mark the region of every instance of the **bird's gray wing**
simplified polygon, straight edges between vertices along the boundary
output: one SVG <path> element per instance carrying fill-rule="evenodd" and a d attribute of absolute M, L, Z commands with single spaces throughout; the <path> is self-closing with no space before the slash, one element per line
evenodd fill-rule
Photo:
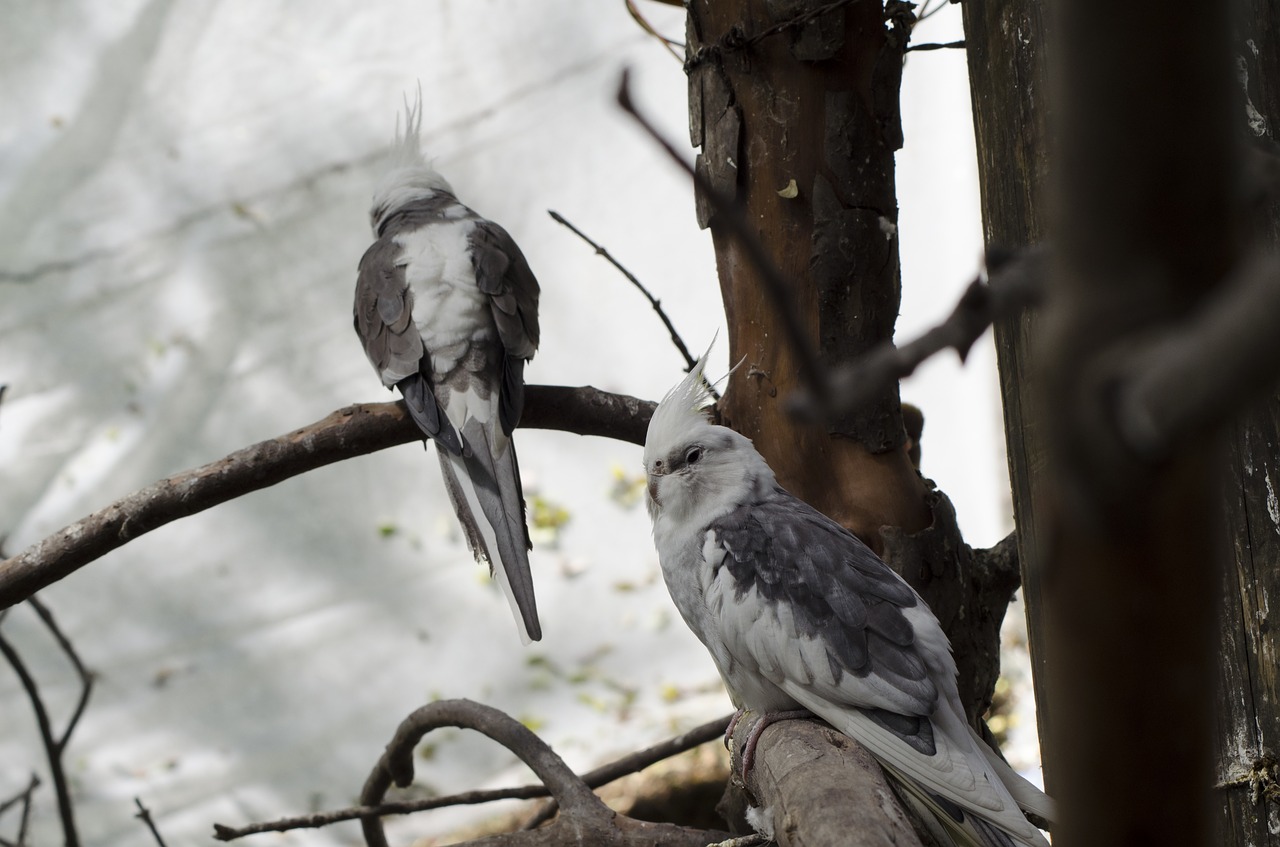
<path fill-rule="evenodd" d="M 369 359 L 385 386 L 398 388 L 404 397 L 411 416 L 422 432 L 453 453 L 461 455 L 463 448 L 458 433 L 442 411 L 433 392 L 430 364 L 420 333 L 413 320 L 414 294 L 406 279 L 402 248 L 389 237 L 382 237 L 367 249 L 359 263 L 353 308 L 355 329 Z"/>
<path fill-rule="evenodd" d="M 505 434 L 510 435 L 521 417 L 524 399 L 523 371 L 525 362 L 533 357 L 539 343 L 538 306 L 540 291 L 539 285 L 521 251 L 509 234 L 500 225 L 478 218 L 468 238 L 477 285 L 490 299 L 491 311 L 503 350 L 500 419 Z"/>
<path fill-rule="evenodd" d="M 779 488 L 768 498 L 741 506 L 710 525 L 703 557 L 721 575 L 710 584 L 706 600 L 718 617 L 726 647 L 743 667 L 754 667 L 791 698 L 863 744 L 893 771 L 918 783 L 942 808 L 950 802 L 995 822 L 1021 839 L 1018 843 L 1039 847 L 1046 842 L 1026 820 L 976 744 L 959 708 L 955 685 L 955 664 L 940 625 L 911 588 L 851 532 Z"/>
<path fill-rule="evenodd" d="M 715 542 L 703 555 L 718 556 L 727 580 L 717 583 L 733 595 L 722 607 L 723 625 L 736 635 L 740 648 L 752 652 L 773 681 L 787 680 L 811 687 L 846 705 L 900 715 L 902 724 L 933 712 L 938 693 L 918 646 L 908 612 L 922 603 L 914 592 L 855 536 L 803 502 L 780 491 L 780 495 L 741 506 L 709 525 Z"/>

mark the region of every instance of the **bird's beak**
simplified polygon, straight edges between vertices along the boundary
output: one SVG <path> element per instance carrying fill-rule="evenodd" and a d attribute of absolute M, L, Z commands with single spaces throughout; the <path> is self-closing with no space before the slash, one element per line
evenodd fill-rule
<path fill-rule="evenodd" d="M 659 499 L 658 492 L 659 476 L 651 473 L 648 477 L 648 494 L 651 501 L 656 505 L 661 505 Z"/>

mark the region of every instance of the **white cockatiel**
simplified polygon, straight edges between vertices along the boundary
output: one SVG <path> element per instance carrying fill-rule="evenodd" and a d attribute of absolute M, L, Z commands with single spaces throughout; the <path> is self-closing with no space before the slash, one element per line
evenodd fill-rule
<path fill-rule="evenodd" d="M 422 98 L 407 108 L 404 134 L 397 132 L 389 169 L 374 192 L 370 215 L 375 239 L 360 261 L 354 299 L 354 324 L 369 359 L 386 387 L 399 389 L 416 424 L 435 443 L 447 490 L 474 556 L 486 562 L 510 602 L 524 643 L 541 638 L 528 555 L 530 547 L 522 488 L 512 434 L 520 418 L 524 396 L 523 368 L 538 347 L 538 283 L 518 247 L 505 230 L 458 202 L 448 182 L 423 160 L 419 148 Z"/>
<path fill-rule="evenodd" d="M 1052 800 L 1014 772 L 966 723 L 956 686 L 956 668 L 948 641 L 935 617 L 914 590 L 849 531 L 784 490 L 747 437 L 707 420 L 708 393 L 702 380 L 705 358 L 662 400 L 649 425 L 644 452 L 648 506 L 665 583 L 684 620 L 709 650 L 736 707 L 763 715 L 804 708 L 866 747 L 905 791 L 905 799 L 930 814 L 933 833 L 958 845 L 1047 847 L 1047 840 L 1019 809 L 1053 820 Z"/>

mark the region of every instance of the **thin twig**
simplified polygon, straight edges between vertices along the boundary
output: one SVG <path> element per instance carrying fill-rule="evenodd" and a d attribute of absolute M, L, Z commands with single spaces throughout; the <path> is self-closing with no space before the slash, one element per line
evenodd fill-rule
<path fill-rule="evenodd" d="M 165 843 L 162 837 L 153 821 L 149 810 L 143 804 L 139 798 L 135 797 L 135 803 L 140 811 L 135 816 L 143 821 L 151 832 L 159 847 L 166 847 Z"/>
<path fill-rule="evenodd" d="M 401 402 L 349 406 L 294 432 L 244 448 L 208 465 L 171 476 L 127 496 L 57 532 L 0 564 L 0 609 L 7 608 L 151 530 L 308 471 L 330 464 L 423 438 Z M 527 386 L 521 427 L 553 429 L 613 438 L 642 444 L 655 403 L 587 387 Z"/>
<path fill-rule="evenodd" d="M 60 629 L 52 613 L 44 603 L 33 596 L 28 601 L 49 630 L 58 644 L 73 666 L 81 682 L 81 693 L 73 712 L 61 736 L 57 741 L 57 754 L 61 756 L 88 703 L 94 683 L 94 674 L 86 668 L 71 642 Z"/>
<path fill-rule="evenodd" d="M 954 349 L 963 362 L 974 343 L 997 317 L 1013 313 L 1039 302 L 1043 294 L 1048 265 L 1048 248 L 1038 247 L 1022 251 L 1011 258 L 988 256 L 989 281 L 981 274 L 971 282 L 951 314 L 941 323 L 900 348 L 887 341 L 836 370 L 830 381 L 832 395 L 825 408 L 802 390 L 788 400 L 789 411 L 803 418 L 814 419 L 826 414 L 842 414 L 862 406 L 895 382 L 909 376 L 927 359 L 946 349 Z"/>
<path fill-rule="evenodd" d="M 675 50 L 673 45 L 684 46 L 674 40 L 666 37 L 657 31 L 639 11 L 632 0 L 623 0 L 630 15 L 643 30 L 661 43 L 668 52 L 679 62 L 683 62 L 683 57 Z"/>
<path fill-rule="evenodd" d="M 14 647 L 0 633 L 0 652 L 13 668 L 30 700 L 53 779 L 66 847 L 78 847 L 79 843 L 69 791 L 61 759 L 61 750 L 59 742 L 55 740 L 52 726 L 37 683 Z"/>
<path fill-rule="evenodd" d="M 593 789 L 642 770 L 656 763 L 713 740 L 723 738 L 731 717 L 727 715 L 696 727 L 676 737 L 628 755 L 583 775 L 582 780 Z M 536 828 L 555 814 L 558 804 L 554 799 L 542 806 L 523 826 L 523 830 Z"/>
<path fill-rule="evenodd" d="M 826 372 L 800 320 L 790 286 L 779 271 L 759 239 L 754 236 L 739 207 L 723 198 L 703 175 L 687 163 L 676 149 L 636 107 L 631 97 L 629 82 L 630 72 L 627 68 L 622 75 L 616 101 L 694 181 L 700 193 L 704 195 L 715 210 L 717 218 L 742 249 L 759 274 L 766 293 L 779 313 L 786 336 L 798 362 L 801 379 L 817 403 L 824 406 L 830 393 Z M 843 1 L 828 6 L 846 5 Z M 820 7 L 816 13 L 829 7 Z"/>
<path fill-rule="evenodd" d="M 214 824 L 217 840 L 229 841 L 253 834 L 322 827 L 338 822 L 368 817 L 406 814 L 451 806 L 480 804 L 505 799 L 537 799 L 547 797 L 550 793 L 546 786 L 540 784 L 507 788 L 465 792 L 422 800 L 365 805 L 231 828 L 220 824 Z M 628 755 L 579 777 L 587 786 L 594 789 L 706 742 L 723 736 L 728 720 L 727 716 L 699 726 L 673 738 Z"/>
<path fill-rule="evenodd" d="M 905 52 L 920 51 L 931 51 L 943 49 L 963 49 L 967 46 L 965 40 L 960 40 L 943 43 L 932 43 L 910 44 L 905 47 Z"/>
<path fill-rule="evenodd" d="M 609 262 L 635 286 L 649 302 L 670 334 L 671 339 L 686 363 L 686 372 L 691 371 L 696 364 L 696 358 L 692 355 L 658 299 L 624 266 L 604 247 L 595 241 L 554 210 L 548 210 L 548 214 L 558 223 L 564 226 L 593 248 L 596 253 Z M 720 398 L 713 386 L 711 390 L 716 400 Z"/>
<path fill-rule="evenodd" d="M 34 791 L 41 783 L 37 774 L 33 773 L 27 787 L 16 795 L 0 804 L 0 816 L 18 803 L 22 804 L 17 833 L 15 840 L 0 839 L 0 847 L 24 847 Z"/>

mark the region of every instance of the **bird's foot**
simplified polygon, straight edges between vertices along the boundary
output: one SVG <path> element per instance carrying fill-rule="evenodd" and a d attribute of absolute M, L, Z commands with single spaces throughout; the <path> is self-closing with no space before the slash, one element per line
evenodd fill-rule
<path fill-rule="evenodd" d="M 724 737 L 724 744 L 727 749 L 732 750 L 732 738 L 737 725 L 743 716 L 747 714 L 747 709 L 738 708 L 732 716 L 727 726 Z"/>
<path fill-rule="evenodd" d="M 813 714 L 805 708 L 761 713 L 750 729 L 746 738 L 743 743 L 741 753 L 741 775 L 744 783 L 754 764 L 755 755 L 760 736 L 767 727 L 773 724 L 788 720 L 813 718 Z M 733 723 L 731 723 L 730 734 L 732 730 Z"/>

